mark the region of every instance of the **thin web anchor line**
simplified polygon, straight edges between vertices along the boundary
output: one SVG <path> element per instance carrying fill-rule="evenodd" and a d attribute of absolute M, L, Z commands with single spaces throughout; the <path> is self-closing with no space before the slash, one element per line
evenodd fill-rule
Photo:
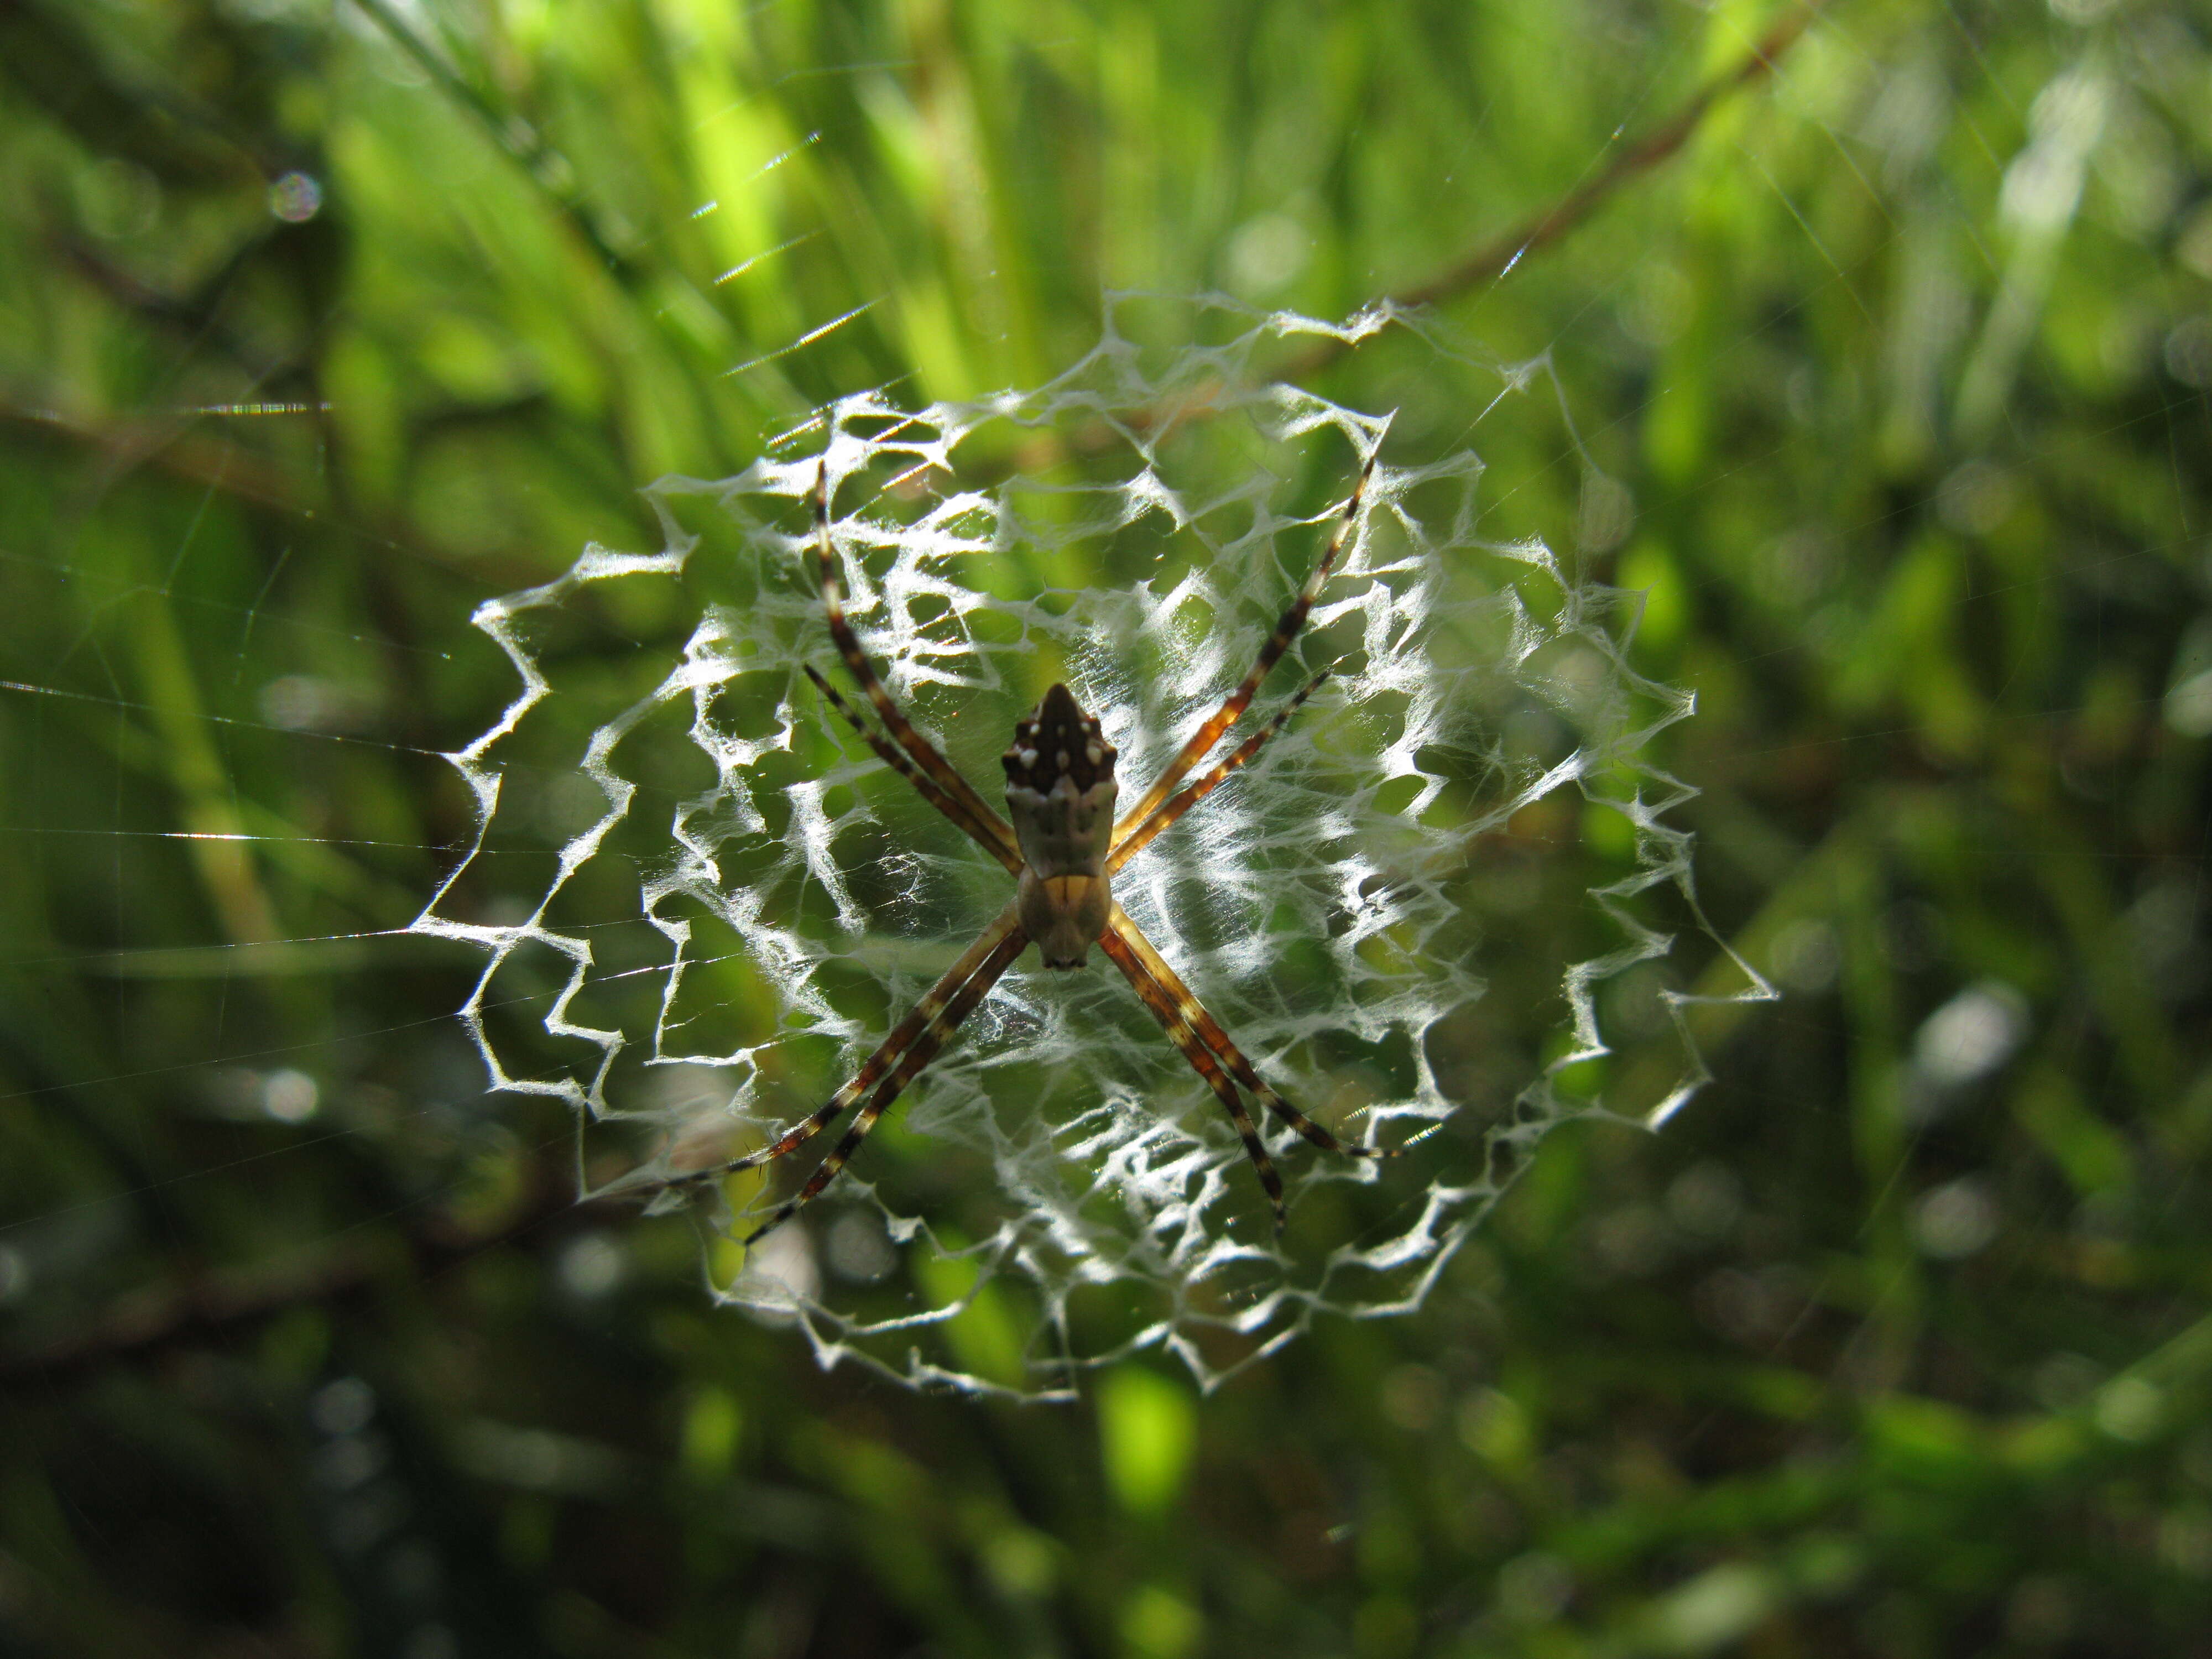
<path fill-rule="evenodd" d="M 442 752 L 417 746 L 310 728 L 290 726 L 209 713 L 196 713 L 193 717 L 210 723 L 288 736 L 363 745 L 391 752 L 412 754 L 443 759 Z M 9 680 L 0 680 L 0 690 L 149 714 L 161 712 L 143 702 Z"/>

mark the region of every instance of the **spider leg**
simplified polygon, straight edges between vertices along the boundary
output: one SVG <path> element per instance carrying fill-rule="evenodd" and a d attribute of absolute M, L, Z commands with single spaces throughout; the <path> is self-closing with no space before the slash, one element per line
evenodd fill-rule
<path fill-rule="evenodd" d="M 1114 848 L 1105 866 L 1109 875 L 1115 872 L 1133 855 L 1249 761 L 1286 724 L 1311 694 L 1329 678 L 1328 671 L 1322 671 L 1306 684 L 1270 721 L 1212 769 L 1167 799 L 1150 817 L 1133 827 Z"/>
<path fill-rule="evenodd" d="M 879 719 L 901 748 L 946 797 L 958 803 L 975 821 L 972 825 L 955 817 L 955 822 L 998 851 L 1003 862 L 1010 857 L 1017 860 L 1008 867 L 1018 869 L 1018 848 L 1011 828 L 929 741 L 907 720 L 877 676 L 844 614 L 845 593 L 841 562 L 830 533 L 829 479 L 825 458 L 818 470 L 813 504 L 823 596 L 830 630 L 850 674 L 871 701 Z"/>
<path fill-rule="evenodd" d="M 924 996 L 827 1104 L 799 1121 L 769 1146 L 682 1177 L 688 1183 L 718 1179 L 729 1173 L 764 1164 L 787 1155 L 819 1133 L 854 1103 L 906 1052 L 917 1036 L 1015 927 L 1015 912 L 1010 904 Z"/>
<path fill-rule="evenodd" d="M 1011 922 L 1011 911 L 1000 919 L 1007 929 L 983 957 L 980 965 L 951 995 L 870 1097 L 846 1133 L 817 1167 L 799 1192 L 779 1208 L 744 1241 L 749 1246 L 787 1220 L 818 1195 L 835 1179 L 884 1113 L 905 1087 L 936 1055 L 1029 942 L 1028 934 Z M 840 1094 L 856 1097 L 862 1084 L 858 1078 Z M 930 994 L 933 1000 L 951 980 L 950 974 Z M 996 924 L 983 938 L 988 941 L 1000 926 Z"/>
<path fill-rule="evenodd" d="M 1194 735 L 1139 802 L 1118 822 L 1115 836 L 1121 836 L 1143 825 L 1247 708 L 1260 684 L 1302 629 L 1310 610 L 1342 550 L 1357 520 L 1376 462 L 1370 453 L 1323 554 L 1297 598 L 1284 612 L 1247 677 Z"/>
<path fill-rule="evenodd" d="M 884 762 L 908 780 L 919 793 L 1015 874 L 1023 867 L 1020 857 L 988 832 L 960 802 L 946 793 L 914 763 L 910 757 L 874 729 L 811 665 L 804 665 L 805 673 L 827 700 Z"/>
<path fill-rule="evenodd" d="M 1258 1076 L 1255 1068 L 1117 902 L 1110 914 L 1108 933 L 1099 942 L 1119 963 L 1118 944 L 1176 1003 L 1183 1018 L 1225 1065 L 1235 1079 L 1296 1132 L 1318 1148 L 1348 1157 L 1376 1159 L 1397 1156 L 1403 1148 L 1358 1146 L 1344 1141 L 1291 1104 Z"/>
<path fill-rule="evenodd" d="M 1279 1233 L 1287 1217 L 1282 1180 L 1239 1093 L 1187 1018 L 1188 992 L 1181 1000 L 1152 975 L 1129 945 L 1110 928 L 1097 943 L 1126 977 L 1183 1055 L 1224 1104 L 1273 1207 L 1276 1229 Z"/>

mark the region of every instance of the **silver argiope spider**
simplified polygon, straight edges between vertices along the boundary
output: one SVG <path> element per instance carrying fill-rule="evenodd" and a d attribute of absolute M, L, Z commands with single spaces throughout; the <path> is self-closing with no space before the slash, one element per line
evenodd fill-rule
<path fill-rule="evenodd" d="M 832 640 L 890 736 L 875 728 L 811 665 L 805 669 L 812 684 L 878 757 L 1016 877 L 1015 896 L 828 1103 L 761 1150 L 682 1178 L 693 1182 L 771 1163 L 805 1144 L 866 1095 L 857 1118 L 800 1189 L 744 1241 L 750 1245 L 811 1201 L 834 1180 L 894 1099 L 921 1073 L 1032 939 L 1048 969 L 1079 969 L 1096 941 L 1226 1109 L 1272 1205 L 1279 1232 L 1286 1217 L 1282 1181 L 1237 1088 L 1239 1085 L 1315 1146 L 1345 1156 L 1378 1159 L 1404 1150 L 1348 1145 L 1292 1106 L 1266 1082 L 1111 896 L 1111 878 L 1129 859 L 1252 758 L 1329 675 L 1316 673 L 1270 720 L 1192 782 L 1183 781 L 1243 714 L 1262 681 L 1299 632 L 1353 528 L 1376 462 L 1370 455 L 1320 561 L 1271 634 L 1246 678 L 1198 729 L 1133 807 L 1116 819 L 1116 751 L 1063 684 L 1054 684 L 1023 721 L 1004 757 L 1010 822 L 1000 817 L 901 712 L 874 671 L 845 616 L 842 569 L 831 537 L 827 459 L 819 468 L 812 500 L 823 599 Z"/>

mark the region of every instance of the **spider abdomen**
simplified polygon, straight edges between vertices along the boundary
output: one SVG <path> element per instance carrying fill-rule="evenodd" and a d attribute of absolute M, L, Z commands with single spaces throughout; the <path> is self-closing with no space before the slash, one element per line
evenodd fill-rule
<path fill-rule="evenodd" d="M 1088 946 L 1100 937 L 1107 926 L 1111 907 L 1109 883 L 1104 875 L 1039 878 L 1033 869 L 1024 869 L 1018 881 L 1017 915 L 1025 930 L 1036 940 L 1044 967 L 1066 969 L 1083 966 Z"/>
<path fill-rule="evenodd" d="M 1099 722 L 1081 709 L 1063 684 L 1049 688 L 1033 713 L 1017 725 L 1013 745 L 1003 755 L 1010 817 L 1024 862 L 1017 889 L 1018 915 L 1023 928 L 1036 940 L 1046 967 L 1080 967 L 1087 948 L 1105 929 L 1112 906 L 1105 863 L 1115 820 L 1116 750 L 1103 737 Z"/>

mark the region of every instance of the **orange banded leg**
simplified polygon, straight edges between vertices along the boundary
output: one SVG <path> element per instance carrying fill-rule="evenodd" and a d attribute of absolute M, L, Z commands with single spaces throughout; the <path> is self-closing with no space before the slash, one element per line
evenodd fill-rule
<path fill-rule="evenodd" d="M 813 1200 L 835 1179 L 890 1105 L 919 1072 L 927 1066 L 1029 942 L 1028 934 L 1014 926 L 987 952 L 980 965 L 935 1015 L 887 1078 L 884 1079 L 840 1141 L 823 1159 L 799 1193 L 780 1207 L 744 1242 L 750 1245 Z M 860 1085 L 858 1079 L 848 1089 L 856 1095 Z"/>
<path fill-rule="evenodd" d="M 1317 1148 L 1348 1157 L 1376 1159 L 1396 1156 L 1404 1149 L 1360 1146 L 1344 1141 L 1293 1106 L 1259 1077 L 1255 1068 L 1117 902 L 1109 917 L 1108 933 L 1100 942 L 1109 952 L 1118 941 L 1177 1004 L 1188 1024 L 1228 1067 L 1231 1075 L 1289 1127 Z"/>
<path fill-rule="evenodd" d="M 712 1180 L 738 1170 L 763 1165 L 787 1155 L 813 1138 L 856 1102 L 907 1051 L 930 1023 L 1017 928 L 1014 908 L 1010 904 L 917 1004 L 826 1105 L 799 1121 L 769 1146 L 715 1167 L 684 1176 L 690 1182 Z"/>
<path fill-rule="evenodd" d="M 1018 849 L 1011 828 L 927 738 L 911 726 L 879 680 L 845 616 L 842 572 L 830 533 L 829 486 L 825 459 L 818 469 L 814 506 L 822 592 L 830 629 L 849 673 L 867 696 L 888 732 L 945 795 L 962 805 L 995 846 L 1004 861 L 1009 855 L 1018 860 Z"/>
<path fill-rule="evenodd" d="M 1194 735 L 1136 805 L 1118 822 L 1116 834 L 1124 834 L 1145 823 L 1248 707 L 1261 682 L 1301 630 L 1322 587 L 1331 573 L 1357 520 L 1376 463 L 1372 454 L 1364 465 L 1357 483 L 1322 556 L 1296 599 L 1282 615 L 1247 677 Z"/>
<path fill-rule="evenodd" d="M 1273 1207 L 1275 1227 L 1279 1233 L 1287 1218 L 1282 1180 L 1239 1093 L 1193 1028 L 1176 995 L 1148 972 L 1144 963 L 1124 939 L 1110 930 L 1097 941 L 1104 952 L 1121 971 L 1183 1055 L 1224 1104 Z"/>
<path fill-rule="evenodd" d="M 1106 866 L 1109 875 L 1117 872 L 1133 855 L 1249 761 L 1284 727 L 1306 700 L 1330 677 L 1328 670 L 1317 674 L 1262 728 L 1210 770 L 1167 799 L 1150 817 L 1134 825 L 1110 853 Z"/>
<path fill-rule="evenodd" d="M 1012 873 L 1018 873 L 1023 860 L 978 823 L 963 804 L 949 796 L 903 752 L 876 730 L 810 665 L 804 665 L 804 671 L 823 696 L 881 759 L 907 780 L 923 798 L 1001 862 Z"/>

